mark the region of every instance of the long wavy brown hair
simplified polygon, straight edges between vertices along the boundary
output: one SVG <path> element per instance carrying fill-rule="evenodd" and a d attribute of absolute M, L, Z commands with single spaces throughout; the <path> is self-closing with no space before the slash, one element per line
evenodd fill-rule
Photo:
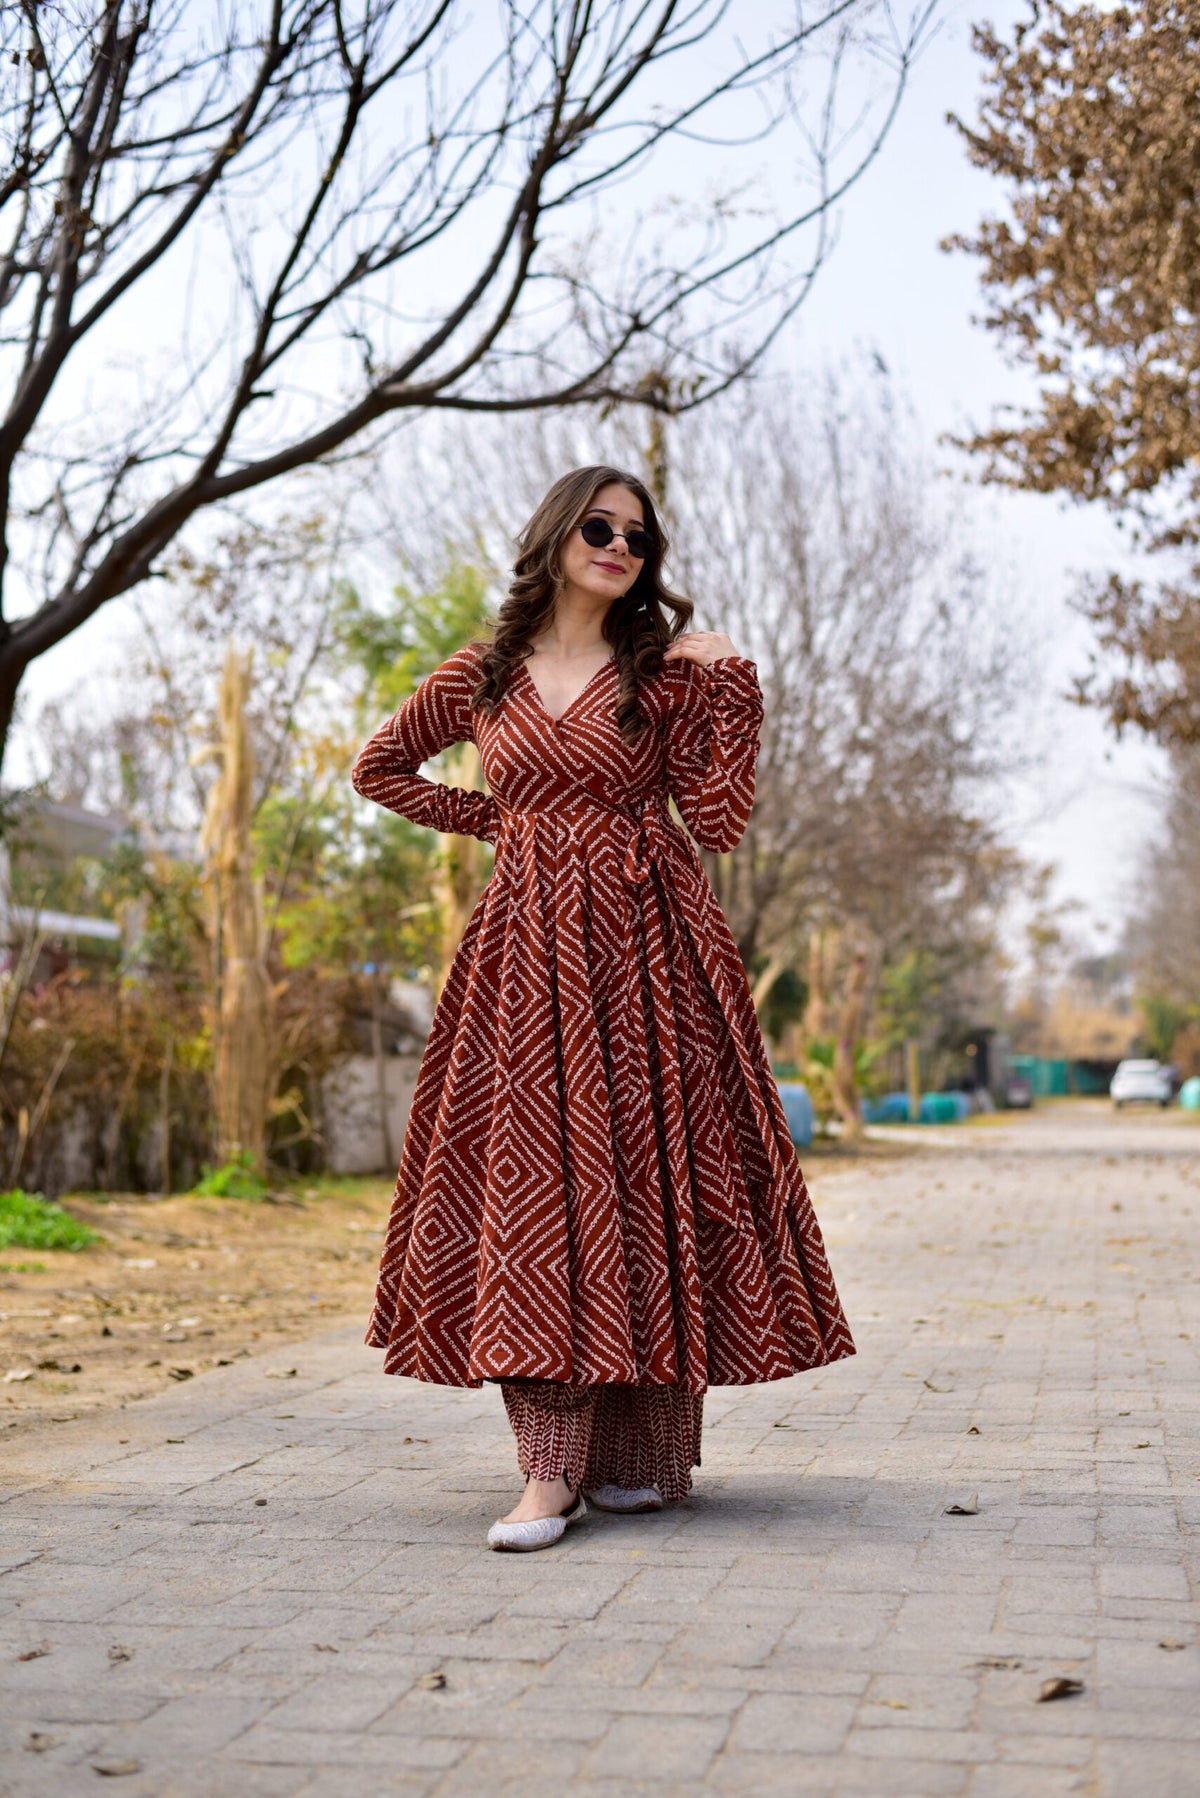
<path fill-rule="evenodd" d="M 472 706 L 491 713 L 506 693 L 519 663 L 531 656 L 533 639 L 550 624 L 562 586 L 561 549 L 571 531 L 583 520 L 603 486 L 620 483 L 636 496 L 643 510 L 644 525 L 654 544 L 629 590 L 611 604 L 603 622 L 603 636 L 612 646 L 620 677 L 614 715 L 621 737 L 632 743 L 649 724 L 639 705 L 639 681 L 653 677 L 661 670 L 663 649 L 689 624 L 694 606 L 665 587 L 661 572 L 669 543 L 650 493 L 638 477 L 609 465 L 594 465 L 573 470 L 554 483 L 519 536 L 511 586 L 496 616 L 490 641 L 482 649 L 483 677 L 472 695 Z"/>

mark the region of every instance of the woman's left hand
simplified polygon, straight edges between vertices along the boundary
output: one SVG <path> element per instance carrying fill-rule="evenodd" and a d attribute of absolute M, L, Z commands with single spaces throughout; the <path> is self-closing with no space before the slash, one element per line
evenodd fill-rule
<path fill-rule="evenodd" d="M 687 632 L 672 642 L 664 652 L 664 660 L 689 660 L 703 667 L 721 658 L 739 654 L 729 636 L 718 632 Z"/>

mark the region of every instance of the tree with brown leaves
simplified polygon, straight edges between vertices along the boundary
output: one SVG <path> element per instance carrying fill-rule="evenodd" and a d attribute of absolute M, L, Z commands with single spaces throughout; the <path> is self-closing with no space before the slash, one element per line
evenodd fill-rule
<path fill-rule="evenodd" d="M 1200 545 L 1200 271 L 1200 5 L 1197 0 L 1141 0 L 1114 8 L 1040 0 L 1008 40 L 982 26 L 974 41 L 986 64 L 984 94 L 975 128 L 954 119 L 973 162 L 1005 183 L 1007 214 L 984 220 L 975 237 L 956 237 L 947 245 L 979 256 L 989 308 L 985 323 L 1040 381 L 1037 403 L 966 440 L 990 481 L 1102 503 L 1133 523 L 1140 543 L 1163 551 Z M 1095 625 L 1109 667 L 1080 683 L 1079 697 L 1104 708 L 1117 728 L 1129 722 L 1169 743 L 1200 742 L 1200 568 L 1157 591 L 1114 577 L 1086 591 L 1079 604 Z"/>

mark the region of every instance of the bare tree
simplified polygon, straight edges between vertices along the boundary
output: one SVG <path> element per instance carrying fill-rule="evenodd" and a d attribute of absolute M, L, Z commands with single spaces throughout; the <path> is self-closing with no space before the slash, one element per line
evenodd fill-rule
<path fill-rule="evenodd" d="M 414 528 L 411 492 L 386 524 L 405 562 L 452 541 L 504 583 L 515 529 L 565 466 L 602 459 L 656 474 L 672 533 L 671 582 L 696 602 L 698 627 L 728 629 L 741 651 L 757 660 L 766 706 L 755 808 L 743 843 L 732 855 L 707 860 L 743 956 L 765 992 L 776 969 L 828 962 L 828 983 L 813 981 L 813 1004 L 833 1029 L 836 987 L 864 941 L 874 944 L 869 966 L 923 938 L 956 909 L 964 920 L 1012 871 L 999 828 L 997 779 L 1016 767 L 1037 700 L 1032 625 L 971 559 L 966 533 L 938 496 L 886 371 L 874 363 L 821 377 L 748 382 L 655 433 L 636 412 L 556 414 L 501 427 L 430 429 Z M 369 486 L 386 514 L 397 478 L 382 473 Z"/>
<path fill-rule="evenodd" d="M 714 880 L 746 961 L 772 956 L 801 967 L 811 959 L 810 931 L 847 926 L 879 945 L 874 962 L 928 936 L 936 914 L 968 913 L 1002 867 L 991 782 L 1013 747 L 1010 730 L 1025 668 L 1020 627 L 984 579 L 936 499 L 889 381 L 881 371 L 778 386 L 770 395 L 736 394 L 679 427 L 671 462 L 670 503 L 677 536 L 677 573 L 706 623 L 723 626 L 758 664 L 766 706 L 756 805 L 743 845 L 713 866 Z"/>
<path fill-rule="evenodd" d="M 1172 779 L 1160 830 L 1146 855 L 1139 905 L 1129 927 L 1140 981 L 1144 991 L 1165 996 L 1200 1019 L 1200 800 L 1200 748 L 1190 746 L 1173 751 Z"/>
<path fill-rule="evenodd" d="M 0 449 L 1 749 L 26 667 L 147 576 L 194 515 L 332 455 L 388 416 L 436 407 L 491 413 L 627 398 L 657 408 L 695 407 L 750 369 L 802 300 L 825 251 L 827 213 L 875 154 L 892 117 L 928 13 L 897 29 L 883 0 L 819 0 L 813 12 L 785 0 L 735 10 L 729 0 L 531 0 L 470 10 L 464 0 L 255 0 L 196 8 L 185 0 L 26 0 L 0 10 L 0 106 L 6 163 L 0 174 Z M 784 211 L 742 191 L 767 145 L 805 162 Z M 653 161 L 675 145 L 688 157 L 689 202 L 672 207 L 647 185 Z M 865 125 L 844 131 L 836 101 L 849 72 L 857 110 L 870 83 Z"/>

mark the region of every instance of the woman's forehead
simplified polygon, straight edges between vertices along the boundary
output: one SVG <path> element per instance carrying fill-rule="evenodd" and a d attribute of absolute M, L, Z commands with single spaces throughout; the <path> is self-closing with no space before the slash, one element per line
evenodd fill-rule
<path fill-rule="evenodd" d="M 599 515 L 617 521 L 641 524 L 643 520 L 643 507 L 635 494 L 623 485 L 611 484 L 600 489 L 587 509 L 588 515 Z"/>

